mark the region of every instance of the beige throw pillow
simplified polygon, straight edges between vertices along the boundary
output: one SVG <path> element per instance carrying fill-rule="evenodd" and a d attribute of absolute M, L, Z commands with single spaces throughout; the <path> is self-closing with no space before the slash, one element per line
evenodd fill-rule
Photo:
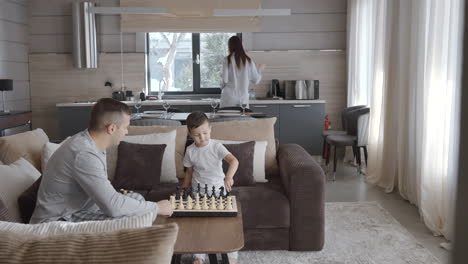
<path fill-rule="evenodd" d="M 21 263 L 40 263 L 57 264 L 67 263 L 71 264 L 78 263 L 101 263 L 124 264 L 130 263 L 147 264 L 166 264 L 171 262 L 174 247 L 178 231 L 178 226 L 174 223 L 163 225 L 157 225 L 145 228 L 135 229 L 130 229 L 114 232 L 92 233 L 78 233 L 44 237 L 12 232 L 0 232 L 0 263 L 20 264 Z"/>
<path fill-rule="evenodd" d="M 129 143 L 140 144 L 150 144 L 148 145 L 165 144 L 166 146 L 163 156 L 162 163 L 160 182 L 163 183 L 177 183 L 178 181 L 176 174 L 175 150 L 176 142 L 176 130 L 165 133 L 159 133 L 143 135 L 130 136 L 126 136 L 121 140 Z M 117 166 L 118 156 L 118 146 L 113 146 L 107 149 L 107 167 L 108 175 L 109 179 L 114 179 Z M 152 157 L 148 157 L 148 161 L 150 161 Z"/>
<path fill-rule="evenodd" d="M 183 159 L 185 151 L 185 146 L 187 138 L 187 130 L 186 126 L 130 126 L 128 129 L 129 132 L 128 135 L 141 135 L 157 133 L 164 133 L 169 132 L 175 129 L 176 131 L 175 159 L 176 165 L 176 173 L 178 178 L 183 178 L 184 174 Z"/>
<path fill-rule="evenodd" d="M 276 158 L 276 150 L 274 134 L 274 125 L 276 121 L 276 117 L 271 118 L 266 118 L 251 120 L 228 121 L 224 122 L 217 122 L 211 123 L 212 129 L 210 138 L 222 140 L 247 141 L 266 141 L 268 142 L 265 155 L 265 168 L 267 175 L 278 175 L 278 168 Z"/>
<path fill-rule="evenodd" d="M 48 137 L 42 129 L 35 129 L 35 130 L 17 134 L 10 136 L 0 137 L 0 159 L 4 164 L 9 164 L 14 162 L 20 158 L 24 158 L 30 162 L 41 172 L 41 156 L 43 145 L 50 141 Z"/>
<path fill-rule="evenodd" d="M 43 146 L 41 157 L 41 165 L 42 171 L 45 171 L 46 166 L 48 162 L 48 161 L 57 149 L 67 140 L 72 137 L 68 137 L 59 144 L 48 142 Z"/>
<path fill-rule="evenodd" d="M 0 199 L 4 202 L 7 209 L 14 222 L 22 222 L 18 205 L 17 200 L 20 195 L 40 177 L 40 172 L 28 161 L 22 158 L 9 165 L 0 165 Z"/>

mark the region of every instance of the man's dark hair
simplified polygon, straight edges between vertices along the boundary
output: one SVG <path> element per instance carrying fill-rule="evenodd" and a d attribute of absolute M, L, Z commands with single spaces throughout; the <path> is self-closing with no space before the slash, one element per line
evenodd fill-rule
<path fill-rule="evenodd" d="M 123 114 L 131 115 L 131 111 L 129 107 L 125 104 L 119 101 L 115 100 L 111 98 L 103 98 L 99 99 L 92 109 L 91 114 L 89 125 L 89 129 L 94 131 L 98 131 L 103 129 L 107 126 L 111 124 L 116 124 L 119 128 L 122 124 L 123 120 Z"/>
<path fill-rule="evenodd" d="M 193 129 L 197 128 L 202 125 L 206 122 L 208 122 L 208 118 L 206 114 L 204 112 L 200 111 L 194 111 L 187 117 L 186 122 L 187 127 L 189 131 L 189 132 Z"/>

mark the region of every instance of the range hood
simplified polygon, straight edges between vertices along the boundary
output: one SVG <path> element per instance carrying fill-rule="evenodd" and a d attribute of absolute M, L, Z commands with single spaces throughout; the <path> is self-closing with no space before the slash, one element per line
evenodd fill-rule
<path fill-rule="evenodd" d="M 96 33 L 96 27 L 95 14 L 88 11 L 96 5 L 91 2 L 73 2 L 72 5 L 73 40 L 73 52 L 74 66 L 77 68 L 98 68 L 98 57 Z"/>

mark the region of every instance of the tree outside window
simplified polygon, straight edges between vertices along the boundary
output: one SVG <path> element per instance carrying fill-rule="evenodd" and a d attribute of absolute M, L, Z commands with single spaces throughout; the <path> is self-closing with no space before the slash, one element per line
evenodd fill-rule
<path fill-rule="evenodd" d="M 237 33 L 168 33 L 158 32 L 158 33 L 147 33 L 148 78 L 149 90 L 150 94 L 157 92 L 161 89 L 167 93 L 220 93 L 222 65 L 223 61 L 228 52 L 227 42 L 230 37 Z"/>

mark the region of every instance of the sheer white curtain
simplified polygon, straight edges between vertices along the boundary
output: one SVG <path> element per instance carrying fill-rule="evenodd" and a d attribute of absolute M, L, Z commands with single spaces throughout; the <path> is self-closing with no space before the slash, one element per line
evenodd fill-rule
<path fill-rule="evenodd" d="M 452 238 L 451 229 L 457 167 L 457 151 L 458 141 L 461 54 L 463 4 L 463 0 L 383 0 L 379 1 L 361 0 L 348 0 L 349 13 L 348 82 L 348 105 L 366 104 L 371 107 L 368 180 L 384 188 L 389 193 L 396 187 L 402 196 L 419 207 L 422 218 L 428 227 L 436 234 Z"/>

